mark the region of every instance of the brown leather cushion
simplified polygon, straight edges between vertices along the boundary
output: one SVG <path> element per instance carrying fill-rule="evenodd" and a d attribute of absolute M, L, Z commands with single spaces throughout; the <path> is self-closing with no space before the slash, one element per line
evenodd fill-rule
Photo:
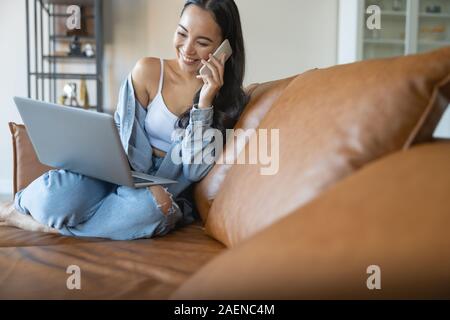
<path fill-rule="evenodd" d="M 105 241 L 93 243 L 78 243 L 55 245 L 32 246 L 17 248 L 6 247 L 0 249 L 0 269 L 2 273 L 0 280 L 0 299 L 165 299 L 183 282 L 211 259 L 225 250 L 223 245 L 205 235 L 200 224 L 196 223 L 174 231 L 163 237 L 150 239 L 131 241 Z M 66 283 L 69 276 L 66 272 L 69 265 L 78 265 L 81 270 L 81 290 L 67 290 Z"/>
<path fill-rule="evenodd" d="M 413 142 L 430 140 L 439 119 L 449 102 L 450 94 L 450 47 L 425 54 L 366 61 L 319 70 L 315 70 L 299 76 L 291 82 L 260 124 L 262 129 L 279 129 L 279 172 L 271 176 L 263 176 L 259 171 L 267 165 L 234 165 L 228 173 L 220 192 L 212 205 L 206 224 L 206 232 L 228 246 L 234 245 L 254 234 L 316 197 L 327 188 L 372 161 L 394 151 L 409 147 Z M 257 135 L 250 139 L 250 145 Z"/>
<path fill-rule="evenodd" d="M 9 127 L 12 135 L 13 149 L 13 192 L 14 194 L 23 189 L 33 181 L 44 173 L 52 169 L 52 168 L 42 164 L 39 161 L 32 145 L 24 125 L 9 123 Z"/>
<path fill-rule="evenodd" d="M 373 163 L 336 185 L 318 198 L 255 236 L 213 260 L 192 277 L 172 296 L 176 299 L 284 299 L 365 298 L 450 298 L 450 196 L 450 143 L 438 143 L 418 146 L 407 151 L 399 152 Z M 369 276 L 366 269 L 372 265 L 379 265 L 381 273 L 381 290 L 368 290 L 366 283 Z"/>
<path fill-rule="evenodd" d="M 245 140 L 241 140 L 244 136 L 246 132 L 241 132 L 237 131 L 231 143 L 227 143 L 224 149 L 224 156 L 228 159 L 226 163 L 219 163 L 214 166 L 205 178 L 200 181 L 194 188 L 194 197 L 198 210 L 203 221 L 206 222 L 210 207 L 222 186 L 224 180 L 233 163 L 236 159 L 238 154 L 238 150 L 242 149 L 245 145 Z M 251 98 L 234 129 L 240 129 L 245 130 L 257 128 L 259 124 L 270 108 L 278 98 L 286 87 L 294 78 L 294 77 L 258 84 L 253 84 L 247 88 L 247 94 L 250 94 Z"/>

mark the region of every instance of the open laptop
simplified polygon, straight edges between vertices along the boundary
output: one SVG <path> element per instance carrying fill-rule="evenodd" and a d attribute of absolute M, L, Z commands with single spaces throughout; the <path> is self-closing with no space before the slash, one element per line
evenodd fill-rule
<path fill-rule="evenodd" d="M 119 135 L 112 116 L 108 114 L 100 113 L 19 97 L 13 97 L 40 162 L 49 166 L 74 172 L 116 184 L 136 188 L 140 188 L 155 185 L 163 185 L 177 183 L 177 181 L 131 171 L 127 156 L 121 143 Z"/>

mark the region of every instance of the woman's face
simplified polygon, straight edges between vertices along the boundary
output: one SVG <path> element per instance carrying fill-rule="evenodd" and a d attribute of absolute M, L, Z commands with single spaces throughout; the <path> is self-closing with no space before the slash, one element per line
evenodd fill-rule
<path fill-rule="evenodd" d="M 211 13 L 195 5 L 189 5 L 185 10 L 180 20 L 174 36 L 174 43 L 178 64 L 181 70 L 191 74 L 197 74 L 198 70 L 202 67 L 201 59 L 208 60 L 210 52 L 212 54 L 219 46 L 223 40 L 222 39 L 221 31 L 219 26 L 215 21 Z"/>

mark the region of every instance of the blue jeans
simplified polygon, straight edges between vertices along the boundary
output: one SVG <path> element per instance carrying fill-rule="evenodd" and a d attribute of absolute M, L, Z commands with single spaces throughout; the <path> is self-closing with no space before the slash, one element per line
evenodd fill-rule
<path fill-rule="evenodd" d="M 37 221 L 45 225 L 58 229 L 61 234 L 71 236 L 108 238 L 115 240 L 126 240 L 151 237 L 164 235 L 171 231 L 182 218 L 183 214 L 175 201 L 166 215 L 161 210 L 151 191 L 146 188 L 135 189 L 124 186 L 120 186 L 65 170 L 51 170 L 34 181 L 28 187 L 16 193 L 14 202 L 15 208 L 23 214 L 29 214 Z M 163 159 L 153 155 L 153 165 L 150 174 L 154 174 L 158 169 Z"/>

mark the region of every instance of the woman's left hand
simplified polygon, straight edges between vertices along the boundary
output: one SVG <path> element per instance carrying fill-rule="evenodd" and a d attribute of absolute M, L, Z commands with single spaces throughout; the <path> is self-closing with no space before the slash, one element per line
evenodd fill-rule
<path fill-rule="evenodd" d="M 206 61 L 202 59 L 202 63 L 208 67 L 213 75 L 197 75 L 197 79 L 202 79 L 204 83 L 200 93 L 199 103 L 198 108 L 206 108 L 211 106 L 214 99 L 217 94 L 223 85 L 225 55 L 224 53 L 220 60 L 216 58 L 211 54 L 209 55 L 211 62 Z"/>

